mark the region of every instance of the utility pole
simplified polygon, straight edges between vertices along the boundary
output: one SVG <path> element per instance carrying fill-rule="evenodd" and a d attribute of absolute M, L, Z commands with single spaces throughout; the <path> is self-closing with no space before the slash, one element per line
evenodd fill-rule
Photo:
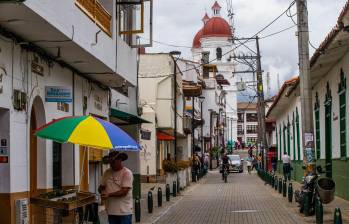
<path fill-rule="evenodd" d="M 303 143 L 303 153 L 304 157 L 303 162 L 306 167 L 305 175 L 316 172 L 315 165 L 316 159 L 315 159 L 313 122 L 312 101 L 311 83 L 310 76 L 309 48 L 309 36 L 308 21 L 307 4 L 307 0 L 296 0 L 297 10 L 298 41 L 299 59 L 300 92 L 301 106 L 301 115 Z"/>
<path fill-rule="evenodd" d="M 261 64 L 261 58 L 259 46 L 259 38 L 257 35 L 256 40 L 257 60 L 257 72 L 256 70 L 257 76 L 257 86 L 258 106 L 258 111 L 260 119 L 260 128 L 259 126 L 261 137 L 260 135 L 261 150 L 263 166 L 265 170 L 267 168 L 266 163 L 266 157 L 265 152 L 267 151 L 268 147 L 266 136 L 265 115 L 265 104 L 264 99 L 263 84 L 263 80 Z"/>

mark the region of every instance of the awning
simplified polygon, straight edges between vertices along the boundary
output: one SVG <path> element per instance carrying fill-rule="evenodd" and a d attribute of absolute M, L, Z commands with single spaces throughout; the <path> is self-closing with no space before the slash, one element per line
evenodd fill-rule
<path fill-rule="evenodd" d="M 110 119 L 113 123 L 121 125 L 123 124 L 128 125 L 133 124 L 150 123 L 152 123 L 138 116 L 125 112 L 112 108 L 111 107 L 110 114 Z"/>
<path fill-rule="evenodd" d="M 166 133 L 161 132 L 157 132 L 157 139 L 163 141 L 171 141 L 175 139 L 173 136 L 165 134 Z"/>

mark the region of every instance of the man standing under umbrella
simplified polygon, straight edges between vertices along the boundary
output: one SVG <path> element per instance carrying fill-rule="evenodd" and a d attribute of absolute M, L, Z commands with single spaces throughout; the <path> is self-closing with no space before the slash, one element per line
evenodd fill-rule
<path fill-rule="evenodd" d="M 106 207 L 108 216 L 109 224 L 132 224 L 132 219 L 133 208 L 132 191 L 133 177 L 132 173 L 128 168 L 124 167 L 122 162 L 128 159 L 127 154 L 116 151 L 112 151 L 107 158 L 109 162 L 110 167 L 103 175 L 99 191 L 102 195 L 101 194 L 102 198 L 106 199 Z"/>

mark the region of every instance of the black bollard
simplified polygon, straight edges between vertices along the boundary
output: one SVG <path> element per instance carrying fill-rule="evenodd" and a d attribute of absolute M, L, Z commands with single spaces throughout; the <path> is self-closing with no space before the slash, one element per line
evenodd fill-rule
<path fill-rule="evenodd" d="M 170 185 L 168 184 L 166 184 L 166 200 L 167 202 L 170 201 Z"/>
<path fill-rule="evenodd" d="M 287 191 L 287 187 L 286 180 L 284 180 L 283 183 L 283 197 L 286 197 Z"/>
<path fill-rule="evenodd" d="M 279 194 L 283 193 L 282 192 L 282 184 L 283 186 L 282 182 L 282 178 L 279 178 L 278 187 Z"/>
<path fill-rule="evenodd" d="M 271 187 L 274 188 L 275 180 L 275 175 L 272 175 L 271 182 Z"/>
<path fill-rule="evenodd" d="M 292 203 L 293 197 L 293 188 L 292 183 L 289 183 L 288 188 L 288 202 Z"/>
<path fill-rule="evenodd" d="M 317 196 L 315 207 L 316 205 L 315 210 L 316 220 L 316 224 L 323 224 L 323 206 L 319 198 Z"/>
<path fill-rule="evenodd" d="M 305 192 L 304 195 L 304 202 L 303 200 L 304 206 L 303 204 L 304 208 L 304 214 L 306 217 L 312 215 L 310 214 L 311 212 L 310 213 L 311 207 L 311 202 L 312 192 Z"/>
<path fill-rule="evenodd" d="M 278 180 L 277 176 L 275 176 L 274 183 L 274 188 L 276 192 L 278 189 Z"/>
<path fill-rule="evenodd" d="M 138 196 L 137 196 L 135 200 L 135 220 L 137 223 L 140 222 L 141 215 L 141 211 L 140 200 Z"/>
<path fill-rule="evenodd" d="M 173 197 L 176 197 L 177 195 L 177 186 L 176 181 L 173 181 Z"/>
<path fill-rule="evenodd" d="M 153 211 L 153 196 L 151 191 L 149 191 L 148 194 L 148 213 L 152 213 Z"/>
<path fill-rule="evenodd" d="M 162 194 L 162 190 L 160 186 L 158 189 L 158 196 L 157 194 L 158 200 L 158 207 L 161 207 L 162 205 L 162 199 L 163 195 Z"/>
<path fill-rule="evenodd" d="M 340 208 L 336 207 L 338 208 L 335 208 L 334 219 L 334 224 L 342 224 L 342 217 Z"/>

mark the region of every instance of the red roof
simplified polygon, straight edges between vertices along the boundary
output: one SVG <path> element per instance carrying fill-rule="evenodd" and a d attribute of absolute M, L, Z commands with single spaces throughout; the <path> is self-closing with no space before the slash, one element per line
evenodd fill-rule
<path fill-rule="evenodd" d="M 173 136 L 166 134 L 162 132 L 157 132 L 157 140 L 167 141 L 171 141 L 175 139 Z"/>
<path fill-rule="evenodd" d="M 217 1 L 215 1 L 214 6 L 213 4 L 212 9 L 221 9 L 221 7 Z"/>
<path fill-rule="evenodd" d="M 267 113 L 266 117 L 268 117 L 272 110 L 277 104 L 280 98 L 282 97 L 283 93 L 288 86 L 293 86 L 293 88 L 292 90 L 298 85 L 300 81 L 299 76 L 296 76 L 284 82 L 284 83 L 278 93 L 274 100 L 273 104 L 270 107 Z"/>
<path fill-rule="evenodd" d="M 224 19 L 220 17 L 213 17 L 206 23 L 203 29 L 203 36 L 201 37 L 231 37 L 232 35 L 231 29 L 227 21 Z"/>

